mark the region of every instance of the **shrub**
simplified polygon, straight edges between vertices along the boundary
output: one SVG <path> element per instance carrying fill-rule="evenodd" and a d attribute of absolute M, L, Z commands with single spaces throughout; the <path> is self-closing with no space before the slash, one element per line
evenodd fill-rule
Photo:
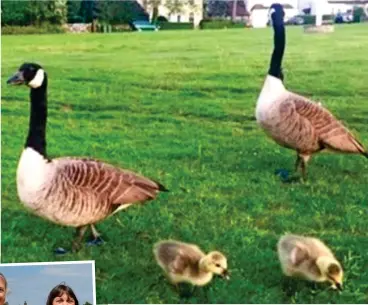
<path fill-rule="evenodd" d="M 214 29 L 233 28 L 243 28 L 246 26 L 245 23 L 241 22 L 234 22 L 230 20 L 220 19 L 207 19 L 209 20 L 203 19 L 200 23 L 199 25 L 200 29 Z"/>
<path fill-rule="evenodd" d="M 160 30 L 184 30 L 193 29 L 194 26 L 193 23 L 188 23 L 180 22 L 182 23 L 170 22 L 157 22 L 157 24 L 160 28 Z"/>
<path fill-rule="evenodd" d="M 165 16 L 161 16 L 161 15 L 157 17 L 157 22 L 168 22 L 168 20 Z"/>
<path fill-rule="evenodd" d="M 355 7 L 353 11 L 353 22 L 357 23 L 361 22 L 362 17 L 365 15 L 364 10 L 362 7 Z"/>
<path fill-rule="evenodd" d="M 5 35 L 14 35 L 33 34 L 44 34 L 61 33 L 65 33 L 66 31 L 63 27 L 56 25 L 48 24 L 44 24 L 40 26 L 3 26 L 2 29 L 2 34 Z"/>

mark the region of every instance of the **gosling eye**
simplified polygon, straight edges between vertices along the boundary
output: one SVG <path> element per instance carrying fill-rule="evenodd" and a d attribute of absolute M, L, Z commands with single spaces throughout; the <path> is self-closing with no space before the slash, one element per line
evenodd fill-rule
<path fill-rule="evenodd" d="M 219 268 L 221 267 L 220 264 L 216 264 L 215 266 Z"/>

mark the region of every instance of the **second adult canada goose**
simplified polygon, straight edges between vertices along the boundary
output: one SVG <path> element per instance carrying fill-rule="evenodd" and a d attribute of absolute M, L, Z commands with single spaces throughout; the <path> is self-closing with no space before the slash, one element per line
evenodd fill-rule
<path fill-rule="evenodd" d="M 262 89 L 258 98 L 256 109 L 256 117 L 257 121 L 267 134 L 281 146 L 295 150 L 297 153 L 296 170 L 301 168 L 303 179 L 306 175 L 306 164 L 312 155 L 323 150 L 327 150 L 344 153 L 350 153 L 361 154 L 368 158 L 368 154 L 366 150 L 363 146 L 342 123 L 337 120 L 332 114 L 321 105 L 301 96 L 286 90 L 283 83 L 282 62 L 285 46 L 284 10 L 281 4 L 272 4 L 270 11 L 274 33 L 274 47 L 269 70 Z"/>
<path fill-rule="evenodd" d="M 304 279 L 317 282 L 323 282 L 327 281 L 331 283 L 333 288 L 342 290 L 343 271 L 341 266 L 331 251 L 323 242 L 316 238 L 300 236 L 291 234 L 288 234 L 281 237 L 277 246 L 280 263 L 283 271 L 285 275 L 304 278 Z"/>
<path fill-rule="evenodd" d="M 157 262 L 167 275 L 173 284 L 177 284 L 182 282 L 186 282 L 196 286 L 203 286 L 207 284 L 212 280 L 213 274 L 221 275 L 224 278 L 229 279 L 229 275 L 227 267 L 227 259 L 223 254 L 217 251 L 212 251 L 206 255 L 198 246 L 173 240 L 159 241 L 154 247 L 154 255 Z"/>
<path fill-rule="evenodd" d="M 20 67 L 18 72 L 8 80 L 8 84 L 19 85 L 24 84 L 30 87 L 30 120 L 28 136 L 17 168 L 17 189 L 20 200 L 28 208 L 40 216 L 58 224 L 77 228 L 77 236 L 73 243 L 73 249 L 77 250 L 86 230 L 90 225 L 94 239 L 99 239 L 99 234 L 93 225 L 108 216 L 133 204 L 156 198 L 158 191 L 167 191 L 165 187 L 154 181 L 127 170 L 115 167 L 97 160 L 69 157 L 52 159 L 48 159 L 46 152 L 47 91 L 48 81 L 47 75 L 40 65 L 32 63 L 24 63 Z"/>

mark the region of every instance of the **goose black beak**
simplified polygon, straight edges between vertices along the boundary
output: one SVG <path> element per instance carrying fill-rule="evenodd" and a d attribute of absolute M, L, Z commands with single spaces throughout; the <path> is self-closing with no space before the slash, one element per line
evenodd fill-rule
<path fill-rule="evenodd" d="M 7 84 L 14 85 L 19 85 L 24 84 L 24 80 L 23 75 L 20 71 L 16 73 L 7 80 Z"/>
<path fill-rule="evenodd" d="M 231 279 L 230 278 L 230 274 L 228 270 L 226 269 L 224 269 L 221 275 L 222 277 L 223 278 L 227 280 Z"/>

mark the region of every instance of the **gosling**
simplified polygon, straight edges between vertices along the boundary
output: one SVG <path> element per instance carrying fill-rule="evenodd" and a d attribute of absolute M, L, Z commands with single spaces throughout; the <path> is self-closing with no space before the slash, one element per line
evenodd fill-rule
<path fill-rule="evenodd" d="M 300 236 L 291 234 L 288 234 L 281 237 L 277 246 L 279 258 L 283 272 L 287 276 L 303 278 L 310 281 L 321 282 L 329 281 L 334 289 L 342 290 L 343 275 L 343 271 L 341 266 L 331 251 L 323 242 L 316 238 Z"/>
<path fill-rule="evenodd" d="M 220 275 L 223 278 L 229 280 L 230 278 L 228 270 L 227 261 L 226 257 L 221 252 L 213 251 L 206 254 L 197 246 L 195 245 L 172 240 L 156 242 L 153 250 L 155 258 L 158 264 L 164 271 L 171 282 L 173 284 L 178 288 L 178 284 L 184 282 L 189 283 L 195 286 L 206 286 L 212 279 L 214 274 Z"/>

